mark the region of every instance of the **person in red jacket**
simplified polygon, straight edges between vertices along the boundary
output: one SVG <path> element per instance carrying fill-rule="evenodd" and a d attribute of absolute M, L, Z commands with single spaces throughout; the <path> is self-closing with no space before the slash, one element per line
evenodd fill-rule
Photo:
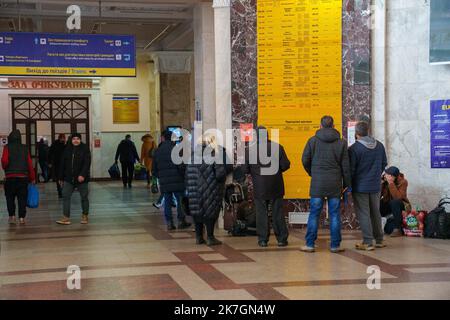
<path fill-rule="evenodd" d="M 35 172 L 32 163 L 31 157 L 27 146 L 21 143 L 21 134 L 19 130 L 13 130 L 8 137 L 8 144 L 3 148 L 3 152 L 1 160 L 2 166 L 5 172 L 5 194 L 9 216 L 9 224 L 16 224 L 16 214 L 15 216 L 16 206 L 15 200 L 17 197 L 18 205 L 19 220 L 21 225 L 25 224 L 28 183 L 35 183 Z"/>

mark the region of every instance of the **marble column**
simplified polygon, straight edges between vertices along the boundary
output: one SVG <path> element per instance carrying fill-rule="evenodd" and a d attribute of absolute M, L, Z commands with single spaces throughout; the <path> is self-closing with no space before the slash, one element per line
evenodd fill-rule
<path fill-rule="evenodd" d="M 372 20 L 371 25 L 372 29 L 371 38 L 372 55 L 371 68 L 373 71 L 371 72 L 372 90 L 372 110 L 371 114 L 372 122 L 372 135 L 377 139 L 383 143 L 386 143 L 386 128 L 385 124 L 386 116 L 386 103 L 387 99 L 386 88 L 386 56 L 387 52 L 386 45 L 386 6 L 384 0 L 372 0 L 371 7 Z"/>
<path fill-rule="evenodd" d="M 231 47 L 230 0 L 214 0 L 213 4 L 214 12 L 215 54 L 215 90 L 216 112 L 216 126 L 218 130 L 220 130 L 225 137 L 225 129 L 231 129 L 232 125 L 231 98 Z"/>
<path fill-rule="evenodd" d="M 214 10 L 211 3 L 199 3 L 194 8 L 194 19 L 193 23 L 194 31 L 194 57 L 195 79 L 195 100 L 200 106 L 202 113 L 203 130 L 205 130 L 216 127 L 216 114 L 215 81 L 214 26 Z"/>

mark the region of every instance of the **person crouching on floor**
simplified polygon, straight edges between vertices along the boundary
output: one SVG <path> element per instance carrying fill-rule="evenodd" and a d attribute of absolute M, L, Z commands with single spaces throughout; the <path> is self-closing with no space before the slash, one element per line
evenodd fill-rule
<path fill-rule="evenodd" d="M 402 236 L 402 219 L 403 221 L 402 211 L 407 210 L 407 211 L 411 210 L 410 202 L 407 197 L 408 182 L 402 172 L 396 167 L 393 166 L 386 169 L 382 179 L 382 186 L 380 208 L 381 216 L 388 218 L 384 228 L 384 232 L 392 237 L 397 237 Z"/>

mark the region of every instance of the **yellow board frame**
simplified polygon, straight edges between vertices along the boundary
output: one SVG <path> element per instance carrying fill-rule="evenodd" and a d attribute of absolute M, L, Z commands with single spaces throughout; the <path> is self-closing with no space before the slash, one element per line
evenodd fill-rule
<path fill-rule="evenodd" d="M 284 174 L 286 199 L 308 199 L 310 180 L 301 163 L 301 157 L 307 141 L 319 128 L 322 115 L 331 115 L 335 121 L 336 128 L 342 128 L 342 0 L 258 0 L 257 9 L 258 89 L 258 124 L 263 125 L 269 129 L 279 129 L 280 142 L 284 147 L 291 162 L 291 169 Z"/>

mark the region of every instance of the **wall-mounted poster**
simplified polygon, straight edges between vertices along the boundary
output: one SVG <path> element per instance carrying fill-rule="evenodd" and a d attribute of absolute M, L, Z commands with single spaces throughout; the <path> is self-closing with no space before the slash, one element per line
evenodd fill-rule
<path fill-rule="evenodd" d="M 431 64 L 450 64 L 450 18 L 449 20 L 450 12 L 450 1 L 446 0 L 431 0 L 430 7 L 430 19 L 429 60 Z"/>
<path fill-rule="evenodd" d="M 136 95 L 132 96 L 113 96 L 113 124 L 135 124 L 139 123 L 139 97 Z"/>
<path fill-rule="evenodd" d="M 450 100 L 437 100 L 435 101 L 431 101 L 431 121 L 430 125 L 431 137 L 430 141 L 431 149 L 431 168 L 450 168 Z"/>

